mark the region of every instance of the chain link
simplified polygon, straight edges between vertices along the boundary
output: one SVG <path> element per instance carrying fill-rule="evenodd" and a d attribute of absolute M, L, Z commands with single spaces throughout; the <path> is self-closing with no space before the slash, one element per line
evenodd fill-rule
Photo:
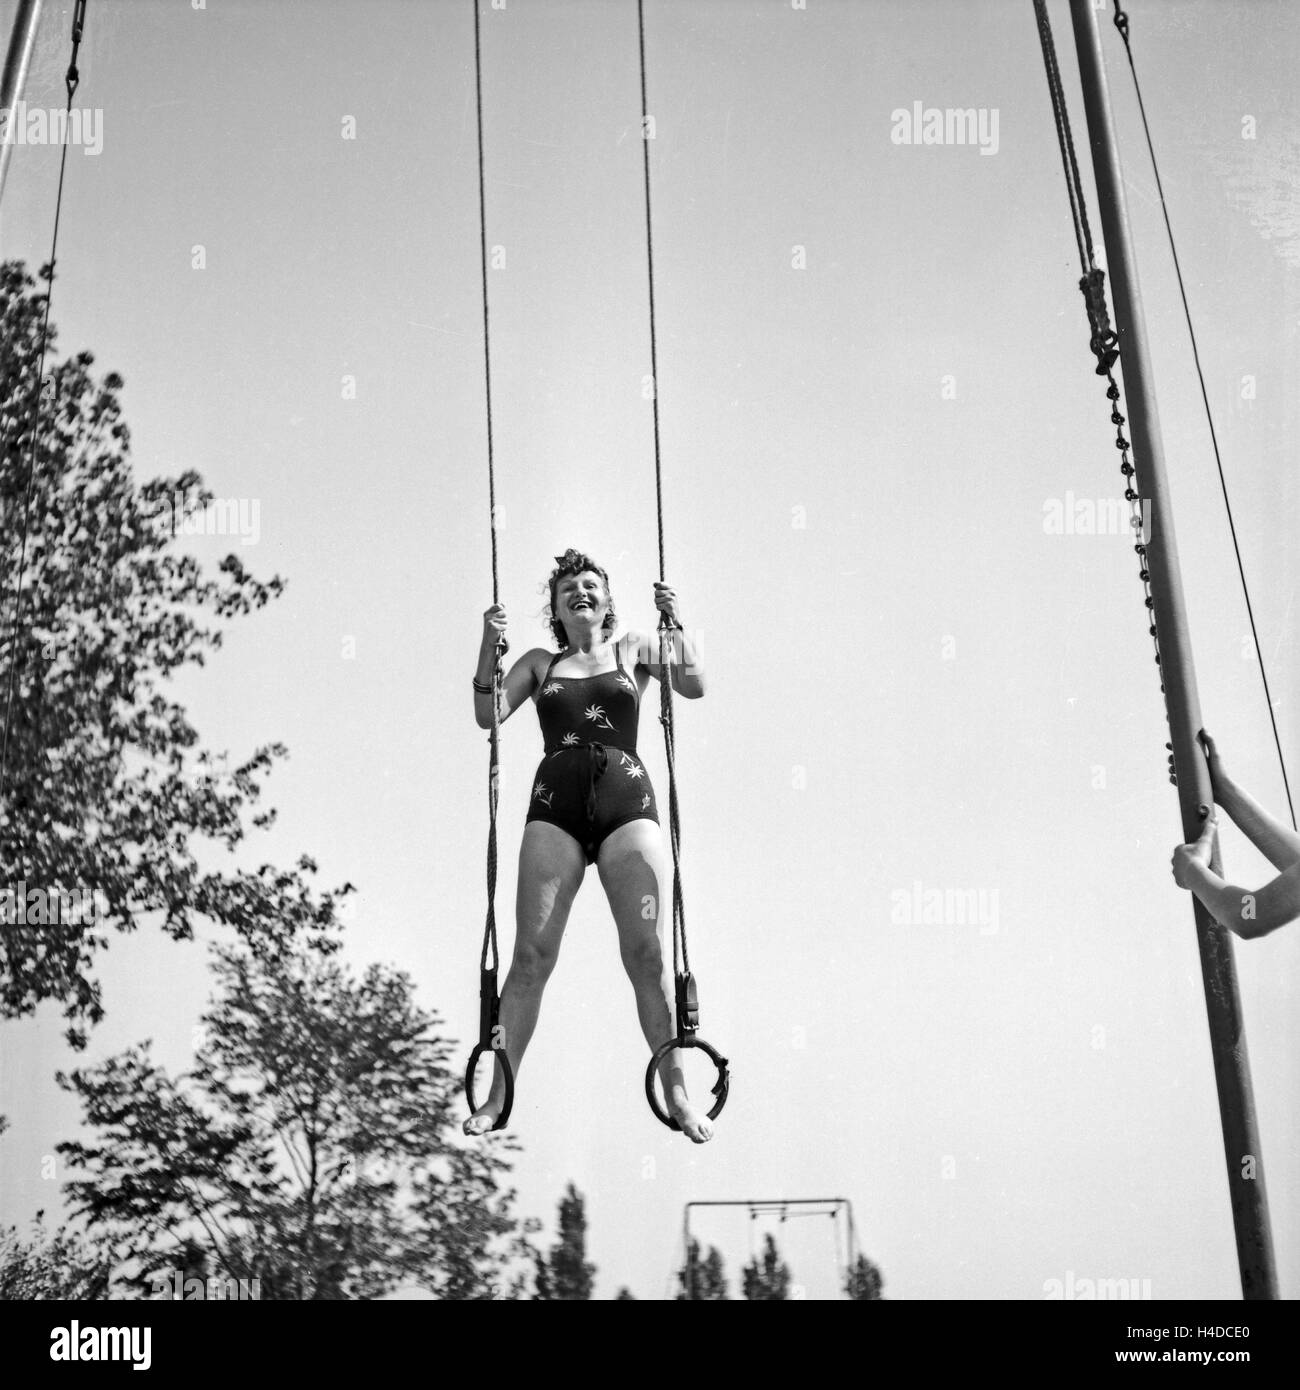
<path fill-rule="evenodd" d="M 1119 339 L 1111 323 L 1105 289 L 1105 272 L 1096 265 L 1085 200 L 1049 18 L 1044 0 L 1033 0 L 1077 242 L 1085 271 L 1078 284 L 1084 297 L 1090 328 L 1089 346 L 1097 359 L 1096 373 L 1107 380 L 1106 396 L 1110 402 L 1110 420 L 1116 429 L 1115 448 L 1120 452 L 1125 498 L 1130 507 L 1130 524 L 1135 534 L 1135 551 L 1140 560 L 1139 577 L 1143 586 L 1149 633 L 1153 641 L 1155 663 L 1163 666 L 1147 561 L 1147 544 L 1141 498 L 1134 485 L 1136 475 L 1130 452 L 1132 445 L 1124 433 L 1126 418 L 1119 408 L 1122 395 L 1113 370 L 1120 358 Z M 1167 743 L 1170 781 L 1177 785 L 1171 743 Z M 1126 34 L 1127 18 L 1117 5 L 1116 25 Z M 1166 694 L 1162 667 L 1160 685 L 1161 696 Z M 1169 722 L 1168 704 L 1164 702 L 1167 726 Z"/>
<path fill-rule="evenodd" d="M 1116 430 L 1115 446 L 1121 456 L 1120 470 L 1124 480 L 1124 497 L 1130 508 L 1130 525 L 1137 537 L 1134 548 L 1140 562 L 1139 578 L 1143 586 L 1144 601 L 1148 616 L 1148 630 L 1153 642 L 1155 663 L 1160 667 L 1160 692 L 1165 694 L 1162 660 L 1147 558 L 1148 541 L 1140 495 L 1133 486 L 1136 474 L 1130 455 L 1131 443 L 1124 433 L 1126 418 L 1120 410 L 1121 392 L 1112 370 L 1107 366 L 1105 373 L 1107 380 L 1106 395 L 1111 404 L 1110 419 Z M 1177 785 L 1171 742 L 1166 744 L 1169 754 L 1169 776 L 1172 784 Z M 1168 709 L 1165 705 L 1166 721 L 1168 725 Z"/>

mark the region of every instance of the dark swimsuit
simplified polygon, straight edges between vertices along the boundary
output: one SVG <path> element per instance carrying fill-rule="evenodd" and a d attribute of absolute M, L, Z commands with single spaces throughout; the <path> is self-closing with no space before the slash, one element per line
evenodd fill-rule
<path fill-rule="evenodd" d="M 625 670 L 616 645 L 617 670 L 586 677 L 551 676 L 563 653 L 555 655 L 549 664 L 536 700 L 546 750 L 537 772 L 526 821 L 546 821 L 566 831 L 582 846 L 588 863 L 594 863 L 602 842 L 616 829 L 637 818 L 659 822 L 653 789 L 635 748 L 640 699 L 636 682 Z"/>

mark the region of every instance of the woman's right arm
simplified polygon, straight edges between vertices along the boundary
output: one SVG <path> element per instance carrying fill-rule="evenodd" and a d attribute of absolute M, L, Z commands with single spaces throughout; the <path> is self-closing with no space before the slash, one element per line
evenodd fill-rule
<path fill-rule="evenodd" d="M 474 677 L 474 709 L 476 722 L 480 728 L 489 729 L 492 723 L 492 697 L 490 693 L 498 640 L 503 643 L 503 652 L 509 648 L 505 639 L 506 619 L 504 607 L 496 603 L 484 613 L 484 630 Z M 519 658 L 504 676 L 498 710 L 498 722 L 502 723 L 532 695 L 537 683 L 536 659 L 542 649 L 534 648 Z M 479 690 L 480 685 L 489 687 L 488 691 Z"/>
<path fill-rule="evenodd" d="M 1200 738 L 1206 752 L 1216 801 L 1275 868 L 1285 871 L 1300 863 L 1300 836 L 1258 804 L 1246 791 L 1236 784 L 1223 767 L 1213 739 L 1202 730 Z"/>

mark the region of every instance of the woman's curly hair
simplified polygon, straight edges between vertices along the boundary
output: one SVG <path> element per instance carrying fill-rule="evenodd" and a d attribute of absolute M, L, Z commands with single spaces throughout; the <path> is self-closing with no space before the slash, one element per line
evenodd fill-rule
<path fill-rule="evenodd" d="M 593 572 L 599 575 L 604 585 L 608 602 L 608 608 L 602 624 L 602 632 L 608 637 L 614 630 L 617 620 L 607 572 L 587 555 L 570 547 L 562 556 L 555 556 L 557 564 L 548 578 L 549 602 L 546 618 L 554 639 L 562 651 L 568 644 L 567 635 L 563 625 L 556 614 L 558 584 L 562 578 L 587 572 Z"/>

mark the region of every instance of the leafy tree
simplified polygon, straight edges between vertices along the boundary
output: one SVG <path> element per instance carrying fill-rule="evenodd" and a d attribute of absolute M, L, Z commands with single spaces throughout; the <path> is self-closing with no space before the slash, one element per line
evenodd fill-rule
<path fill-rule="evenodd" d="M 106 1250 L 62 1227 L 52 1234 L 46 1234 L 41 1213 L 37 1215 L 29 1238 L 24 1239 L 15 1226 L 0 1231 L 0 1301 L 61 1300 L 100 1300 L 109 1296 L 112 1276 L 112 1258 Z"/>
<path fill-rule="evenodd" d="M 258 581 L 232 553 L 211 578 L 174 546 L 173 535 L 213 501 L 196 472 L 135 485 L 117 374 L 95 378 L 89 351 L 54 363 L 55 331 L 50 327 L 44 404 L 38 416 L 41 323 L 49 278 L 40 293 L 19 261 L 0 263 L 0 563 L 7 580 L 0 608 L 0 720 L 6 745 L 0 796 L 0 888 L 94 893 L 90 919 L 4 926 L 0 934 L 0 1017 L 29 1016 L 43 1000 L 60 1002 L 75 1046 L 103 1013 L 94 960 L 116 932 L 134 931 L 148 914 L 174 939 L 191 938 L 196 916 L 228 925 L 257 949 L 273 953 L 298 932 L 328 933 L 336 926 L 335 895 L 314 891 L 312 860 L 302 857 L 293 870 L 201 871 L 192 841 L 202 838 L 232 851 L 240 842 L 281 745 L 268 744 L 235 761 L 203 748 L 182 707 L 168 696 L 166 684 L 183 666 L 200 665 L 221 646 L 224 623 L 260 608 L 283 591 L 282 580 Z M 273 811 L 252 815 L 253 827 L 270 825 Z M 23 552 L 21 599 L 13 594 Z"/>
<path fill-rule="evenodd" d="M 551 1247 L 549 1256 L 537 1255 L 535 1261 L 535 1296 L 536 1300 L 582 1301 L 591 1299 L 594 1284 L 595 1266 L 586 1261 L 586 1224 L 584 1200 L 570 1181 L 559 1204 L 559 1241 Z"/>
<path fill-rule="evenodd" d="M 373 964 L 355 979 L 337 959 L 302 945 L 274 959 L 241 945 L 214 951 L 218 994 L 206 1013 L 192 1071 L 172 1078 L 152 1061 L 148 1042 L 57 1080 L 80 1098 L 93 1139 L 58 1146 L 79 1176 L 68 1185 L 76 1213 L 107 1240 L 141 1292 L 164 1270 L 190 1278 L 256 1281 L 262 1299 L 322 1300 L 375 1297 L 414 1282 L 445 1299 L 472 1300 L 518 1296 L 523 1282 L 517 1266 L 532 1251 L 513 1213 L 514 1191 L 501 1188 L 513 1143 L 466 1146 L 458 1141 L 458 1080 L 449 1067 L 450 1045 L 436 1032 L 440 1020 L 415 1006 L 408 976 Z"/>
<path fill-rule="evenodd" d="M 533 1257 L 534 1265 L 534 1299 L 540 1301 L 550 1301 L 556 1298 L 549 1262 L 546 1256 L 540 1252 L 534 1251 Z"/>
<path fill-rule="evenodd" d="M 760 1258 L 752 1261 L 744 1267 L 742 1275 L 744 1299 L 752 1301 L 769 1301 L 788 1300 L 791 1279 L 789 1267 L 781 1260 L 774 1238 L 768 1233 L 764 1239 L 764 1247 Z"/>
<path fill-rule="evenodd" d="M 710 1245 L 707 1257 L 700 1259 L 700 1243 L 692 1238 L 689 1243 L 686 1262 L 678 1273 L 679 1291 L 676 1297 L 677 1301 L 727 1301 L 729 1297 L 722 1255 L 716 1247 Z"/>
<path fill-rule="evenodd" d="M 615 1297 L 615 1301 L 637 1301 L 635 1295 L 626 1286 L 620 1287 Z"/>
<path fill-rule="evenodd" d="M 861 1253 L 845 1277 L 845 1292 L 850 1299 L 856 1301 L 883 1300 L 883 1277 L 878 1267 Z"/>

